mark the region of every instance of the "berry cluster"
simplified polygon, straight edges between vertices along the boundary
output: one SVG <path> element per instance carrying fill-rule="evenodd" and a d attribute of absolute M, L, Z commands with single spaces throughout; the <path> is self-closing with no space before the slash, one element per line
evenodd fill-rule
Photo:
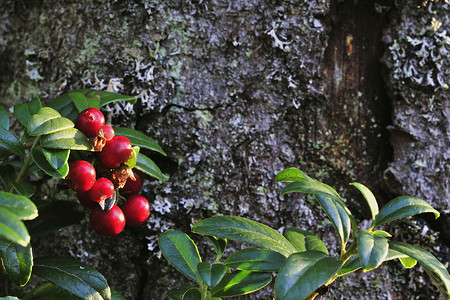
<path fill-rule="evenodd" d="M 104 235 L 117 235 L 124 229 L 126 223 L 132 226 L 140 225 L 147 220 L 150 214 L 150 207 L 146 198 L 138 194 L 143 186 L 142 174 L 125 165 L 132 155 L 132 145 L 128 138 L 123 136 L 116 136 L 113 128 L 105 123 L 105 118 L 101 111 L 95 108 L 87 108 L 78 115 L 75 125 L 82 132 L 93 141 L 94 149 L 97 153 L 94 165 L 84 160 L 73 161 L 69 166 L 69 172 L 66 178 L 68 186 L 76 192 L 79 200 L 82 205 L 91 209 L 90 222 L 93 229 L 98 233 Z M 117 195 L 117 191 L 127 198 L 120 208 L 116 205 Z"/>

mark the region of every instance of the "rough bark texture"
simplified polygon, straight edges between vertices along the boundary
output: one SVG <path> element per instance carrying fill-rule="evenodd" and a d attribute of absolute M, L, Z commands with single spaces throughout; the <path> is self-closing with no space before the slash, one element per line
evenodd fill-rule
<path fill-rule="evenodd" d="M 8 108 L 37 94 L 46 102 L 62 92 L 84 87 L 91 87 L 136 95 L 139 101 L 134 108 L 121 104 L 108 107 L 113 125 L 124 124 L 152 136 L 168 154 L 167 158 L 148 153 L 171 178 L 166 184 L 146 180 L 144 194 L 151 200 L 152 214 L 146 226 L 127 230 L 116 238 L 100 237 L 92 232 L 87 221 L 44 238 L 33 241 L 35 255 L 73 256 L 95 267 L 106 276 L 111 286 L 130 299 L 162 299 L 169 288 L 189 283 L 161 257 L 157 244 L 158 234 L 171 227 L 187 232 L 196 221 L 218 213 L 244 216 L 277 228 L 295 226 L 315 233 L 325 240 L 332 255 L 338 251 L 335 232 L 318 205 L 309 197 L 298 195 L 280 196 L 281 186 L 274 182 L 275 173 L 292 165 L 337 188 L 358 220 L 366 223 L 370 215 L 363 198 L 347 184 L 356 180 L 373 189 L 380 203 L 385 203 L 397 194 L 417 196 L 428 201 L 443 214 L 440 222 L 416 218 L 390 227 L 398 240 L 424 245 L 448 266 L 449 174 L 449 42 L 449 4 L 445 0 L 419 8 L 410 1 L 331 1 L 327 0 L 257 1 L 176 1 L 8 1 L 0 6 L 0 95 L 2 104 Z M 357 272 L 335 282 L 324 299 L 429 299 L 438 297 L 438 293 L 420 267 L 405 271 L 398 262 L 390 262 L 369 273 Z M 75 200 L 75 195 L 61 183 L 52 182 L 42 188 L 41 197 Z M 207 261 L 213 250 L 204 238 L 192 235 Z M 247 298 L 269 299 L 273 285 Z"/>

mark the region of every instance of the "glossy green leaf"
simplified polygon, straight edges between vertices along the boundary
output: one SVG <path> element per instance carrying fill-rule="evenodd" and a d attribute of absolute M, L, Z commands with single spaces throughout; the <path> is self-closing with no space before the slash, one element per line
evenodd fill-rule
<path fill-rule="evenodd" d="M 369 231 L 364 229 L 359 232 L 358 239 L 358 251 L 361 263 L 363 267 L 364 272 L 369 271 L 378 267 L 384 261 L 387 256 L 389 247 L 388 240 L 384 237 L 380 235 L 376 235 Z"/>
<path fill-rule="evenodd" d="M 200 221 L 194 225 L 192 231 L 199 234 L 210 235 L 218 237 L 230 239 L 248 243 L 257 246 L 275 251 L 280 253 L 287 257 L 292 253 L 296 252 L 295 248 L 291 244 L 291 243 L 277 231 L 263 224 L 245 218 L 234 216 L 214 216 Z"/>
<path fill-rule="evenodd" d="M 12 184 L 13 188 L 22 196 L 29 198 L 34 194 L 36 188 L 34 185 L 22 182 L 17 182 L 13 181 Z"/>
<path fill-rule="evenodd" d="M 284 231 L 284 235 L 289 242 L 293 245 L 298 252 L 302 252 L 310 250 L 315 250 L 320 251 L 328 255 L 328 251 L 325 245 L 322 240 L 315 235 L 307 231 L 302 230 L 297 228 L 289 228 Z"/>
<path fill-rule="evenodd" d="M 417 260 L 413 259 L 415 258 L 407 257 L 400 257 L 399 259 L 404 268 L 410 268 L 414 267 L 417 263 Z"/>
<path fill-rule="evenodd" d="M 279 253 L 271 250 L 266 249 L 250 248 L 245 248 L 247 249 L 240 250 L 233 253 L 223 262 L 227 267 L 242 270 L 246 270 L 268 272 L 278 272 L 285 261 L 286 257 Z"/>
<path fill-rule="evenodd" d="M 418 261 L 424 268 L 433 280 L 433 282 L 443 294 L 444 298 L 448 298 L 450 294 L 450 276 L 448 271 L 444 265 L 430 253 L 422 248 L 411 245 L 406 243 L 395 241 L 389 241 L 389 248 L 404 254 Z"/>
<path fill-rule="evenodd" d="M 199 289 L 197 288 L 192 288 L 188 290 L 184 293 L 182 300 L 202 300 L 201 293 Z"/>
<path fill-rule="evenodd" d="M 103 91 L 95 91 L 100 97 L 100 106 L 104 106 L 110 103 L 118 101 L 124 101 L 128 102 L 132 104 L 136 103 L 137 99 L 133 96 L 123 95 L 111 92 Z"/>
<path fill-rule="evenodd" d="M 326 283 L 338 272 L 342 265 L 342 263 L 339 259 L 330 257 L 322 252 L 313 250 L 291 254 L 278 274 L 275 284 L 275 294 L 276 298 L 281 300 L 300 299 L 304 299 L 312 294 L 320 287 Z"/>
<path fill-rule="evenodd" d="M 3 129 L 9 130 L 9 114 L 7 110 L 1 105 L 0 106 L 0 127 L 5 128 Z"/>
<path fill-rule="evenodd" d="M 0 149 L 2 149 L 18 155 L 20 156 L 24 156 L 25 154 L 25 150 L 22 143 L 19 140 L 19 139 L 10 132 L 4 128 L 0 126 Z"/>
<path fill-rule="evenodd" d="M 139 153 L 140 149 L 138 146 L 133 146 L 132 148 L 132 152 L 130 158 L 125 163 L 128 167 L 133 168 L 136 166 L 137 161 L 137 157 Z"/>
<path fill-rule="evenodd" d="M 10 190 L 12 186 L 12 183 L 15 179 L 15 169 L 12 164 L 6 163 L 4 164 L 0 164 L 0 177 L 3 184 L 5 188 L 5 190 Z"/>
<path fill-rule="evenodd" d="M 0 207 L 7 209 L 16 215 L 19 219 L 24 220 L 30 220 L 36 218 L 38 214 L 37 208 L 33 202 L 27 198 L 23 196 L 10 193 L 2 191 L 0 191 Z"/>
<path fill-rule="evenodd" d="M 47 283 L 37 287 L 24 296 L 23 300 L 79 300 L 80 298 L 73 295 L 58 287 L 51 283 Z"/>
<path fill-rule="evenodd" d="M 35 219 L 26 223 L 30 235 L 34 237 L 40 236 L 49 233 L 54 232 L 64 227 L 79 223 L 86 216 L 83 208 L 78 202 L 64 201 L 54 201 L 39 207 L 39 216 Z"/>
<path fill-rule="evenodd" d="M 227 242 L 227 240 L 223 238 L 213 236 L 209 236 L 209 234 L 207 237 L 211 242 L 217 254 L 217 256 L 216 261 L 220 261 L 219 260 L 222 256 L 223 255 L 226 248 Z"/>
<path fill-rule="evenodd" d="M 355 182 L 354 183 L 350 183 L 350 185 L 352 185 L 356 187 L 362 194 L 366 200 L 369 206 L 372 216 L 372 220 L 374 220 L 376 215 L 380 212 L 379 211 L 378 204 L 375 197 L 371 191 L 365 186 L 362 184 Z"/>
<path fill-rule="evenodd" d="M 401 196 L 395 198 L 382 207 L 379 213 L 375 218 L 371 228 L 374 228 L 380 225 L 391 221 L 410 216 L 423 213 L 434 213 L 436 219 L 439 217 L 440 213 L 432 207 L 425 201 L 419 198 L 407 196 Z"/>
<path fill-rule="evenodd" d="M 137 157 L 137 160 L 135 168 L 140 171 L 163 182 L 165 182 L 168 178 L 168 176 L 162 173 L 159 167 L 149 158 L 141 153 L 139 153 Z"/>
<path fill-rule="evenodd" d="M 282 191 L 282 195 L 294 192 L 305 193 L 324 196 L 326 197 L 330 197 L 340 202 L 340 198 L 336 191 L 329 186 L 315 180 L 311 180 L 309 181 L 305 180 L 303 181 L 298 181 L 292 182 L 285 186 Z"/>
<path fill-rule="evenodd" d="M 12 242 L 0 239 L 0 255 L 2 259 L 4 268 L 13 282 L 18 286 L 22 286 L 26 285 L 30 278 L 33 264 L 33 257 L 31 248 L 31 244 L 27 244 L 26 248 Z"/>
<path fill-rule="evenodd" d="M 14 113 L 17 119 L 22 125 L 27 126 L 27 125 L 30 120 L 32 115 L 36 114 L 42 106 L 40 99 L 36 97 L 29 102 L 21 104 L 18 104 L 14 106 Z"/>
<path fill-rule="evenodd" d="M 191 289 L 196 289 L 195 287 L 187 286 L 183 286 L 181 287 L 177 287 L 173 289 L 170 290 L 167 295 L 170 299 L 175 300 L 183 300 L 183 298 L 187 291 L 188 291 Z"/>
<path fill-rule="evenodd" d="M 281 171 L 276 175 L 276 181 L 284 182 L 288 182 L 303 181 L 308 179 L 309 178 L 305 173 L 298 169 L 291 167 L 293 168 L 288 168 Z"/>
<path fill-rule="evenodd" d="M 37 113 L 31 116 L 30 120 L 27 125 L 28 133 L 33 136 L 48 134 L 60 131 L 65 129 L 74 128 L 74 123 L 70 120 L 61 116 L 59 112 L 50 107 L 42 107 Z"/>
<path fill-rule="evenodd" d="M 372 232 L 374 233 L 372 234 L 381 236 L 386 237 L 392 237 L 392 235 L 385 231 L 381 230 L 377 230 Z"/>
<path fill-rule="evenodd" d="M 62 149 L 79 150 L 92 151 L 93 147 L 84 134 L 79 130 L 75 128 L 71 128 L 64 130 L 43 136 L 41 139 L 41 143 L 42 147 L 50 149 Z"/>
<path fill-rule="evenodd" d="M 169 230 L 160 235 L 159 241 L 159 245 L 162 252 L 166 259 L 171 263 L 182 273 L 189 278 L 199 283 L 201 282 L 201 278 L 197 270 L 197 266 L 201 261 L 201 259 L 197 247 L 190 237 L 184 233 L 176 230 Z"/>
<path fill-rule="evenodd" d="M 137 146 L 154 151 L 155 151 L 165 156 L 167 156 L 167 155 L 162 149 L 153 139 L 142 133 L 138 131 L 131 128 L 117 127 L 115 127 L 114 130 L 115 131 L 115 135 L 120 136 L 124 136 L 128 138 L 133 146 Z"/>
<path fill-rule="evenodd" d="M 53 177 L 60 178 L 66 178 L 64 177 L 68 175 L 69 167 L 67 163 L 61 168 L 57 170 L 52 167 L 48 162 L 45 156 L 42 151 L 42 147 L 35 147 L 34 149 L 33 147 L 31 154 L 32 154 L 32 158 L 33 160 L 40 169 L 49 175 Z"/>
<path fill-rule="evenodd" d="M 210 264 L 205 262 L 202 262 L 197 265 L 197 270 L 203 281 L 204 282 L 205 282 L 207 286 L 212 287 L 218 284 L 222 279 L 225 274 L 227 269 L 225 265 L 221 263 Z"/>
<path fill-rule="evenodd" d="M 25 226 L 21 220 L 12 212 L 7 208 L 0 206 L 0 238 L 13 242 L 25 247 L 29 244 L 30 237 Z"/>
<path fill-rule="evenodd" d="M 80 112 L 90 107 L 88 99 L 82 93 L 76 92 L 69 92 L 68 95 L 74 104 L 77 109 L 78 112 Z"/>
<path fill-rule="evenodd" d="M 54 149 L 42 148 L 42 151 L 45 157 L 51 166 L 55 169 L 59 169 L 63 167 L 67 162 L 70 154 L 70 150 L 68 149 Z"/>
<path fill-rule="evenodd" d="M 244 270 L 242 271 L 237 271 L 232 273 L 226 274 L 219 284 L 212 288 L 211 291 L 212 296 L 217 297 L 231 297 L 248 294 L 258 290 L 264 287 L 271 282 L 272 276 L 268 273 L 253 272 L 251 271 Z"/>
<path fill-rule="evenodd" d="M 45 279 L 62 289 L 70 293 L 83 299 L 104 300 L 111 300 L 111 293 L 106 279 L 96 270 L 87 265 L 80 263 L 76 260 L 56 257 L 39 257 L 34 259 L 34 263 L 33 274 L 37 276 Z"/>
<path fill-rule="evenodd" d="M 69 93 L 65 93 L 57 97 L 51 102 L 50 102 L 48 106 L 53 108 L 58 111 L 61 115 L 62 116 L 67 118 L 73 121 L 75 121 L 78 115 L 78 112 L 75 105 L 69 95 Z"/>

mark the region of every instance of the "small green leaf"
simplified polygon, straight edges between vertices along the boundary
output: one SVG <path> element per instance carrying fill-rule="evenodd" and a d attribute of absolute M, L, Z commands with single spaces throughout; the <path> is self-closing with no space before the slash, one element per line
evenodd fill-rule
<path fill-rule="evenodd" d="M 192 288 L 188 290 L 184 293 L 182 300 L 202 300 L 202 298 L 200 290 L 197 288 Z"/>
<path fill-rule="evenodd" d="M 2 127 L 0 127 L 0 148 L 23 157 L 25 154 L 25 150 L 22 143 L 19 140 L 19 139 L 10 132 Z"/>
<path fill-rule="evenodd" d="M 82 93 L 76 92 L 69 92 L 68 95 L 74 104 L 77 109 L 78 112 L 80 112 L 90 107 L 88 99 Z"/>
<path fill-rule="evenodd" d="M 17 182 L 13 181 L 12 184 L 13 188 L 22 196 L 29 198 L 33 195 L 35 191 L 35 187 L 34 185 L 22 182 Z"/>
<path fill-rule="evenodd" d="M 93 146 L 89 142 L 86 136 L 79 130 L 75 128 L 71 128 L 64 130 L 60 131 L 50 134 L 46 135 L 41 138 L 41 143 L 42 147 L 50 149 L 63 149 L 78 150 L 93 151 Z"/>
<path fill-rule="evenodd" d="M 419 198 L 407 196 L 401 196 L 395 198 L 382 207 L 380 211 L 376 216 L 371 227 L 374 228 L 380 225 L 391 221 L 410 216 L 423 213 L 435 213 L 435 218 L 439 217 L 440 213 L 432 207 L 425 201 Z"/>
<path fill-rule="evenodd" d="M 19 245 L 12 242 L 0 239 L 0 255 L 2 259 L 4 267 L 12 281 L 18 286 L 22 286 L 26 285 L 30 278 L 33 264 L 33 258 L 32 254 L 31 245 L 29 244 L 25 248 Z"/>
<path fill-rule="evenodd" d="M 28 123 L 31 118 L 31 116 L 37 113 L 42 106 L 40 99 L 36 97 L 29 102 L 21 104 L 18 104 L 14 106 L 14 113 L 16 117 L 22 125 L 27 126 Z"/>
<path fill-rule="evenodd" d="M 73 128 L 74 126 L 73 122 L 66 118 L 61 116 L 59 112 L 50 107 L 42 107 L 38 112 L 31 117 L 29 122 L 27 125 L 28 133 L 33 136 L 48 134 L 60 131 L 66 129 Z"/>
<path fill-rule="evenodd" d="M 326 283 L 338 272 L 342 265 L 342 261 L 338 259 L 330 257 L 322 252 L 313 250 L 291 254 L 278 274 L 275 284 L 275 295 L 277 299 L 284 300 L 304 299 L 312 294 L 320 287 Z"/>
<path fill-rule="evenodd" d="M 7 209 L 16 215 L 19 219 L 24 220 L 30 220 L 36 218 L 38 214 L 37 208 L 33 202 L 27 198 L 23 196 L 10 193 L 2 191 L 0 191 L 0 207 Z"/>
<path fill-rule="evenodd" d="M 248 243 L 257 246 L 272 250 L 280 253 L 287 257 L 290 254 L 296 251 L 289 241 L 277 231 L 261 223 L 240 217 L 232 216 L 214 216 L 200 221 L 194 225 L 192 231 L 199 234 L 210 235 L 218 237 L 230 239 Z"/>
<path fill-rule="evenodd" d="M 180 287 L 176 287 L 176 288 L 170 290 L 167 295 L 170 299 L 175 300 L 183 300 L 183 298 L 187 291 L 191 289 L 195 289 L 194 287 L 188 286 L 184 286 Z"/>
<path fill-rule="evenodd" d="M 251 248 L 247 248 L 233 253 L 226 259 L 224 263 L 227 267 L 242 270 L 247 270 L 265 272 L 278 272 L 285 261 L 286 257 L 277 252 L 271 250 L 265 249 Z"/>
<path fill-rule="evenodd" d="M 104 300 L 111 300 L 111 294 L 110 289 L 106 280 L 98 271 L 86 265 L 82 264 L 75 260 L 56 257 L 39 257 L 34 259 L 34 265 L 33 274 L 45 279 L 68 292 L 83 299 Z"/>
<path fill-rule="evenodd" d="M 176 230 L 169 230 L 160 235 L 159 241 L 159 245 L 162 252 L 166 259 L 171 263 L 182 273 L 189 278 L 199 283 L 202 281 L 197 269 L 197 265 L 201 262 L 201 259 L 197 247 L 190 237 L 184 233 Z"/>
<path fill-rule="evenodd" d="M 128 137 L 127 138 L 129 139 L 133 146 L 137 146 L 154 151 L 155 151 L 165 156 L 167 156 L 167 155 L 162 149 L 153 139 L 142 133 L 136 130 L 130 128 L 118 127 L 114 127 L 115 135 Z"/>
<path fill-rule="evenodd" d="M 46 283 L 35 288 L 28 293 L 24 296 L 23 300 L 79 300 L 80 298 L 73 295 L 56 286 L 51 283 Z"/>
<path fill-rule="evenodd" d="M 268 273 L 257 273 L 250 271 L 244 270 L 226 274 L 219 284 L 212 288 L 211 292 L 212 296 L 217 297 L 233 297 L 241 295 L 245 295 L 251 293 L 264 287 L 271 282 L 272 276 Z"/>
<path fill-rule="evenodd" d="M 417 260 L 414 259 L 410 257 L 400 257 L 399 259 L 402 264 L 404 268 L 410 268 L 414 267 L 417 263 Z"/>
<path fill-rule="evenodd" d="M 132 147 L 132 152 L 130 158 L 125 162 L 125 166 L 126 165 L 132 169 L 133 168 L 136 166 L 137 158 L 138 155 L 141 147 L 135 146 Z"/>
<path fill-rule="evenodd" d="M 363 267 L 364 272 L 369 271 L 378 267 L 384 261 L 388 254 L 389 245 L 388 244 L 388 240 L 383 236 L 374 234 L 364 229 L 359 232 L 358 239 L 358 251 L 361 263 Z"/>
<path fill-rule="evenodd" d="M 205 262 L 202 262 L 197 265 L 197 270 L 203 281 L 204 282 L 205 282 L 208 287 L 212 287 L 216 285 L 221 281 L 227 270 L 225 265 L 221 263 L 210 264 Z"/>
<path fill-rule="evenodd" d="M 296 248 L 297 252 L 302 252 L 310 250 L 315 250 L 320 251 L 328 255 L 328 251 L 325 245 L 322 240 L 315 235 L 307 231 L 301 230 L 297 228 L 289 228 L 284 231 L 284 235 L 291 244 Z"/>
<path fill-rule="evenodd" d="M 110 103 L 118 101 L 126 101 L 132 104 L 136 103 L 137 99 L 135 97 L 131 96 L 123 95 L 111 92 L 103 91 L 96 91 L 100 97 L 100 106 L 104 106 Z"/>
<path fill-rule="evenodd" d="M 385 231 L 381 230 L 377 230 L 372 232 L 374 233 L 372 234 L 381 236 L 386 237 L 392 237 L 392 235 Z"/>
<path fill-rule="evenodd" d="M 9 115 L 7 110 L 1 105 L 0 106 L 0 127 L 5 128 L 3 129 L 9 130 Z"/>
<path fill-rule="evenodd" d="M 372 216 L 372 220 L 374 220 L 379 211 L 378 204 L 375 197 L 371 191 L 365 186 L 359 183 L 355 182 L 354 183 L 350 183 L 350 185 L 352 185 L 356 187 L 362 194 L 366 200 L 369 206 Z"/>
<path fill-rule="evenodd" d="M 305 173 L 298 169 L 291 167 L 293 168 L 288 168 L 281 171 L 277 174 L 275 180 L 281 182 L 289 182 L 302 181 L 307 180 L 308 176 Z"/>
<path fill-rule="evenodd" d="M 227 240 L 226 239 L 208 235 L 207 238 L 210 240 L 214 247 L 217 254 L 216 262 L 217 261 L 219 261 L 222 256 L 223 255 L 227 244 Z"/>
<path fill-rule="evenodd" d="M 4 207 L 0 206 L 0 238 L 13 242 L 25 247 L 29 244 L 30 237 L 25 226 L 21 220 L 12 212 L 8 209 Z"/>
<path fill-rule="evenodd" d="M 42 151 L 42 147 L 34 147 L 31 152 L 33 160 L 40 169 L 49 175 L 53 177 L 60 178 L 65 178 L 67 175 L 69 171 L 69 167 L 67 163 L 61 168 L 56 170 L 49 164 L 45 156 Z"/>
<path fill-rule="evenodd" d="M 68 149 L 52 149 L 42 148 L 42 151 L 45 157 L 51 166 L 55 169 L 59 169 L 63 167 L 67 162 L 70 154 L 70 150 Z"/>
<path fill-rule="evenodd" d="M 137 157 L 137 160 L 135 168 L 140 171 L 149 175 L 161 181 L 161 182 L 165 182 L 168 178 L 168 176 L 162 173 L 158 166 L 149 158 L 141 153 L 139 153 Z"/>

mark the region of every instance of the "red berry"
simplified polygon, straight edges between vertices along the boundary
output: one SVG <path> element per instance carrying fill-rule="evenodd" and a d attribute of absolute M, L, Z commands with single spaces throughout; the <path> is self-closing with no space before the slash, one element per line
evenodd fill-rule
<path fill-rule="evenodd" d="M 121 190 L 124 194 L 138 194 L 143 186 L 143 182 L 142 173 L 138 171 L 133 169 L 133 173 L 136 180 L 133 181 L 131 178 L 128 178 L 125 184 Z"/>
<path fill-rule="evenodd" d="M 66 178 L 68 181 L 67 183 L 70 188 L 78 192 L 84 192 L 90 189 L 94 185 L 96 178 L 96 173 L 94 168 L 89 162 L 82 160 L 78 160 L 73 162 L 69 165 L 69 172 Z"/>
<path fill-rule="evenodd" d="M 89 198 L 92 200 L 90 201 L 99 202 L 108 198 L 112 196 L 114 192 L 114 186 L 112 182 L 109 179 L 105 178 L 99 178 L 94 184 L 88 192 L 89 194 Z"/>
<path fill-rule="evenodd" d="M 102 235 L 110 236 L 119 234 L 125 226 L 125 219 L 124 215 L 122 211 L 118 206 L 114 205 L 109 211 L 104 212 L 99 206 L 93 209 L 90 216 L 90 222 L 93 229 L 98 233 Z"/>
<path fill-rule="evenodd" d="M 103 135 L 105 137 L 106 141 L 110 141 L 115 135 L 115 132 L 111 125 L 103 125 L 99 130 L 98 135 L 102 129 Z"/>
<path fill-rule="evenodd" d="M 122 206 L 122 210 L 125 216 L 126 222 L 129 225 L 133 226 L 137 226 L 145 222 L 148 218 L 150 214 L 150 207 L 149 203 L 146 198 L 140 195 L 134 194 L 129 196 L 125 202 Z"/>
<path fill-rule="evenodd" d="M 89 208 L 93 208 L 97 206 L 98 206 L 97 202 L 92 201 L 89 195 L 88 191 L 84 192 L 77 192 L 77 197 L 80 202 L 84 207 Z"/>
<path fill-rule="evenodd" d="M 75 126 L 81 131 L 89 138 L 97 136 L 98 131 L 105 123 L 105 119 L 103 113 L 99 110 L 95 108 L 88 108 L 79 113 L 77 118 Z"/>
<path fill-rule="evenodd" d="M 99 154 L 99 159 L 101 163 L 105 166 L 109 168 L 114 168 L 119 167 L 121 163 L 123 163 L 127 161 L 131 155 L 132 151 L 132 146 L 129 139 L 123 136 L 115 136 L 109 141 L 108 141 Z"/>

